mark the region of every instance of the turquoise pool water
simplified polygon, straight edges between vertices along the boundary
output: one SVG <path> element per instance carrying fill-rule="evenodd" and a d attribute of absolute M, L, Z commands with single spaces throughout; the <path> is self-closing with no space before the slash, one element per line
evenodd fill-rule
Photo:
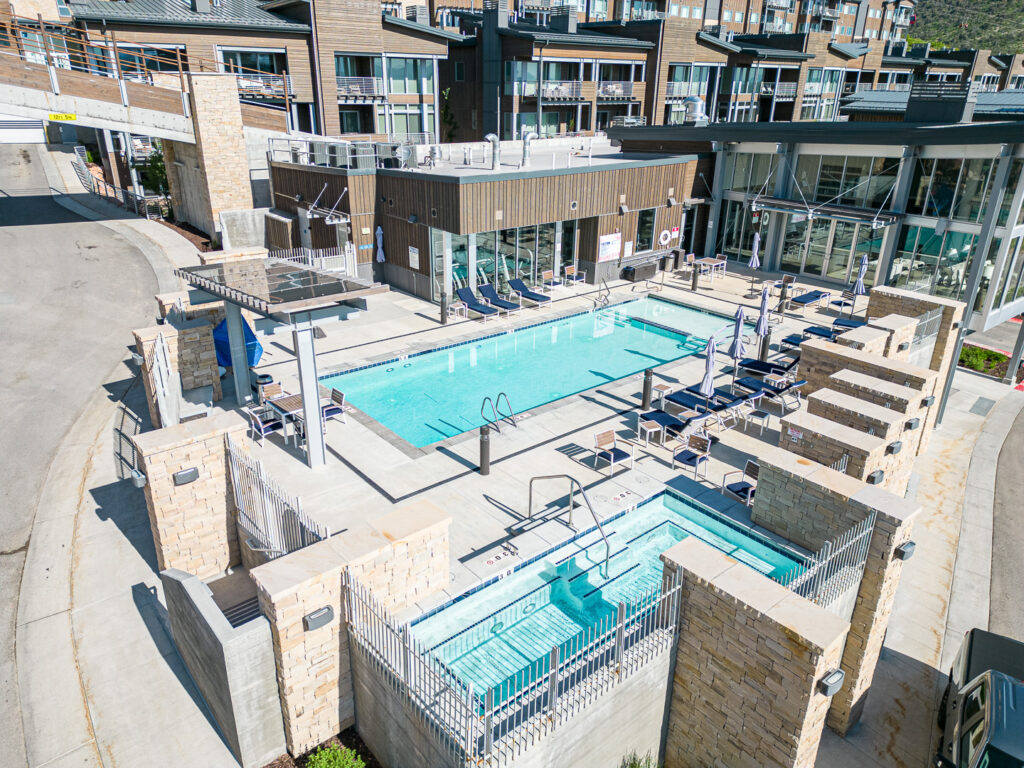
<path fill-rule="evenodd" d="M 529 666 L 546 657 L 554 646 L 565 647 L 598 621 L 614 616 L 619 602 L 635 599 L 660 584 L 664 568 L 658 555 L 691 534 L 771 578 L 778 578 L 804 562 L 799 556 L 686 498 L 666 490 L 631 511 L 603 523 L 612 551 L 608 571 L 604 572 L 605 544 L 596 531 L 578 538 L 508 576 L 478 590 L 414 623 L 413 636 L 481 695 L 488 687 L 497 689 L 498 697 Z"/>
<path fill-rule="evenodd" d="M 483 398 L 505 392 L 518 413 L 701 351 L 708 337 L 731 322 L 729 317 L 708 313 L 650 297 L 495 336 L 349 372 L 321 377 L 321 384 L 344 391 L 346 400 L 415 446 L 424 446 L 481 426 L 484 422 L 480 412 Z M 665 327 L 685 331 L 685 336 L 645 323 L 640 320 L 653 320 Z"/>

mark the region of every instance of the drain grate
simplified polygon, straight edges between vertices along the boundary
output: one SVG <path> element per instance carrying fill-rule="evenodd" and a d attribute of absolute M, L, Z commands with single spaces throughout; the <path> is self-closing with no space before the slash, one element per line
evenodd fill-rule
<path fill-rule="evenodd" d="M 983 416 L 986 416 L 995 404 L 995 401 L 989 398 L 983 397 L 979 397 L 974 404 L 969 410 L 970 413 Z"/>

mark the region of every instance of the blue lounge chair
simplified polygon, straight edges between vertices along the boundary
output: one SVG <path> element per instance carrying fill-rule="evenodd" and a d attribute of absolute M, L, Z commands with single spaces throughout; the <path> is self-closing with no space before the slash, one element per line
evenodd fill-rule
<path fill-rule="evenodd" d="M 687 410 L 693 410 L 699 413 L 709 410 L 705 404 L 709 401 L 702 395 L 697 395 L 685 390 L 671 393 L 664 397 L 667 402 Z"/>
<path fill-rule="evenodd" d="M 477 289 L 484 302 L 506 313 L 517 312 L 522 308 L 521 304 L 509 301 L 503 298 L 499 295 L 491 284 L 480 284 Z"/>
<path fill-rule="evenodd" d="M 795 333 L 787 336 L 780 340 L 780 346 L 792 348 L 799 348 L 803 341 L 807 340 L 808 338 L 799 333 Z"/>
<path fill-rule="evenodd" d="M 546 295 L 534 292 L 519 278 L 508 280 L 508 284 L 512 292 L 518 295 L 523 299 L 533 302 L 537 306 L 550 305 L 551 297 Z"/>
<path fill-rule="evenodd" d="M 802 315 L 807 307 L 815 304 L 822 305 L 830 299 L 831 293 L 819 290 L 813 290 L 787 300 L 789 305 L 796 305 L 801 311 Z"/>
<path fill-rule="evenodd" d="M 833 321 L 833 328 L 848 330 L 865 326 L 867 322 L 849 318 L 838 318 Z"/>
<path fill-rule="evenodd" d="M 467 310 L 475 312 L 485 320 L 489 317 L 494 316 L 498 316 L 499 312 L 496 308 L 480 302 L 473 293 L 471 289 L 466 287 L 456 289 L 456 297 L 466 305 Z"/>
<path fill-rule="evenodd" d="M 823 326 L 811 326 L 804 329 L 805 334 L 825 339 L 830 341 L 834 340 L 835 336 L 842 332 L 842 329 L 830 328 Z"/>
<path fill-rule="evenodd" d="M 797 354 L 789 363 L 785 364 L 748 358 L 740 361 L 739 368 L 757 375 L 768 375 L 772 374 L 781 375 L 791 372 L 798 365 L 800 357 Z M 799 346 L 798 342 L 795 346 Z"/>
<path fill-rule="evenodd" d="M 802 386 L 806 384 L 806 380 L 801 380 L 778 387 L 754 377 L 745 377 L 735 381 L 735 386 L 753 393 L 762 393 L 769 401 L 778 403 L 783 411 L 789 407 L 799 407 L 800 401 L 800 393 Z"/>

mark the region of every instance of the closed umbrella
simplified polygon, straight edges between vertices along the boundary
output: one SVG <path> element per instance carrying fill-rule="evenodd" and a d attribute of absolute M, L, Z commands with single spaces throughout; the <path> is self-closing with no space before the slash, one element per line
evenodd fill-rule
<path fill-rule="evenodd" d="M 861 258 L 857 278 L 853 288 L 854 298 L 851 308 L 851 317 L 855 309 L 856 300 L 856 296 L 864 295 L 867 293 L 864 281 L 868 267 L 868 258 L 866 252 Z"/>
<path fill-rule="evenodd" d="M 377 249 L 376 256 L 376 260 L 379 262 L 385 262 L 385 254 L 383 248 L 383 232 L 382 227 L 378 225 L 376 232 Z"/>
<path fill-rule="evenodd" d="M 751 257 L 748 262 L 748 266 L 750 269 L 755 271 L 759 269 L 761 265 L 759 258 L 760 234 L 759 232 L 755 232 L 753 236 L 752 251 Z M 750 291 L 749 295 L 754 295 L 755 293 L 754 287 L 755 275 L 752 274 Z"/>
<path fill-rule="evenodd" d="M 700 395 L 705 396 L 706 400 L 705 406 L 707 407 L 710 400 L 715 394 L 714 378 L 715 374 L 715 364 L 716 342 L 713 336 L 708 340 L 705 351 L 706 363 L 705 374 L 698 389 Z"/>
<path fill-rule="evenodd" d="M 729 356 L 733 361 L 733 382 L 735 382 L 740 361 L 745 357 L 745 352 L 743 339 L 744 321 L 745 316 L 743 306 L 738 306 L 735 315 L 735 323 L 733 337 L 728 352 Z"/>
<path fill-rule="evenodd" d="M 765 343 L 765 339 L 770 336 L 769 307 L 768 307 L 771 289 L 770 286 L 765 286 L 762 291 L 761 297 L 760 312 L 755 328 L 755 334 L 760 340 L 759 358 L 763 361 L 767 359 L 768 351 L 768 344 Z"/>

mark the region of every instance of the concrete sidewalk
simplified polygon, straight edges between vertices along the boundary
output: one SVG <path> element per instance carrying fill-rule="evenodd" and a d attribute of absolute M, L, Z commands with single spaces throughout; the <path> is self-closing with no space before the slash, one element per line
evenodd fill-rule
<path fill-rule="evenodd" d="M 951 657 L 958 651 L 963 633 L 971 626 L 987 626 L 989 580 L 985 569 L 991 558 L 991 522 L 995 460 L 1008 426 L 1024 404 L 1024 395 L 986 377 L 958 369 L 943 424 L 935 432 L 926 455 L 918 459 L 910 492 L 923 507 L 912 536 L 918 545 L 913 558 L 906 563 L 883 648 L 861 721 L 844 740 L 826 729 L 816 764 L 827 768 L 923 768 L 929 764 L 936 738 L 935 713 Z M 992 476 L 982 476 L 979 468 L 988 466 Z"/>

